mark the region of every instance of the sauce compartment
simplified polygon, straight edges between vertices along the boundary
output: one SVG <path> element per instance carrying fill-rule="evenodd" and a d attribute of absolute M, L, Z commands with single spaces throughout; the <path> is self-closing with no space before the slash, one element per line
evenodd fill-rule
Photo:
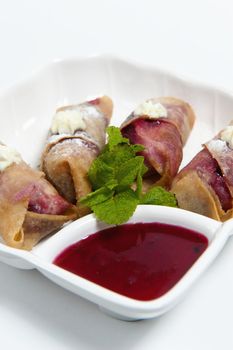
<path fill-rule="evenodd" d="M 143 223 L 127 224 L 111 227 L 90 235 L 86 238 L 73 244 L 60 253 L 54 260 L 53 263 L 58 266 L 77 275 L 120 294 L 138 300 L 152 300 L 160 297 L 170 290 L 182 277 L 201 255 L 208 246 L 208 239 L 203 235 L 194 231 L 178 226 L 152 222 L 154 223 Z"/>
<path fill-rule="evenodd" d="M 205 270 L 219 253 L 223 247 L 233 226 L 232 220 L 224 224 L 200 215 L 176 208 L 148 205 L 139 205 L 135 213 L 129 221 L 130 224 L 142 222 L 145 223 L 157 222 L 163 224 L 175 225 L 181 227 L 201 233 L 207 239 L 209 243 L 207 248 L 196 261 L 178 281 L 175 285 L 161 296 L 148 300 L 137 300 L 113 291 L 68 271 L 53 264 L 54 259 L 63 251 L 70 246 L 99 231 L 109 228 L 111 226 L 98 222 L 92 214 L 78 220 L 65 227 L 55 235 L 39 243 L 32 251 L 36 264 L 36 268 L 54 282 L 71 291 L 99 305 L 105 311 L 118 318 L 122 319 L 131 320 L 149 318 L 157 316 L 167 311 L 177 304 L 194 282 Z"/>

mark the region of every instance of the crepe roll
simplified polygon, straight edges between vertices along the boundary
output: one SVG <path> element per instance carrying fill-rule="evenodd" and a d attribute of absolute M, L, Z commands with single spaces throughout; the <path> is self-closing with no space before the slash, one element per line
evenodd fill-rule
<path fill-rule="evenodd" d="M 45 236 L 58 229 L 65 223 L 78 217 L 76 207 L 72 205 L 59 195 L 55 188 L 45 179 L 42 172 L 31 169 L 23 160 L 18 152 L 6 145 L 0 144 L 0 235 L 5 243 L 12 247 L 29 250 Z"/>
<path fill-rule="evenodd" d="M 153 185 L 159 185 L 169 189 L 172 181 L 178 171 L 183 155 L 183 148 L 188 138 L 193 126 L 195 119 L 194 112 L 189 104 L 179 99 L 171 97 L 162 97 L 150 99 L 138 106 L 130 115 L 121 126 L 122 135 L 128 138 L 132 144 L 141 144 L 145 146 L 145 150 L 141 153 L 143 154 L 148 171 L 144 176 L 144 187 L 148 188 Z"/>
<path fill-rule="evenodd" d="M 94 100 L 85 102 L 80 104 L 63 107 L 58 109 L 53 118 L 48 137 L 47 144 L 43 153 L 41 163 L 41 168 L 45 173 L 47 178 L 64 198 L 71 203 L 77 205 L 80 217 L 87 214 L 89 210 L 87 208 L 79 207 L 79 199 L 92 191 L 91 185 L 88 178 L 88 171 L 93 161 L 99 154 L 105 145 L 106 129 L 111 119 L 113 106 L 111 99 L 106 96 Z"/>
<path fill-rule="evenodd" d="M 232 122 L 215 137 L 203 145 L 203 149 L 194 157 L 188 165 L 181 170 L 174 180 L 171 191 L 173 191 L 177 199 L 179 207 L 185 209 L 204 215 L 217 220 L 224 221 L 232 217 L 233 217 L 233 205 L 232 201 L 233 195 L 233 127 Z"/>

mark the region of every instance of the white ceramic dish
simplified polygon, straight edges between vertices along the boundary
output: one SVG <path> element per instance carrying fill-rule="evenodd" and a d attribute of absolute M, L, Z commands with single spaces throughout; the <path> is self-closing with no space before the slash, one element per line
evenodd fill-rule
<path fill-rule="evenodd" d="M 0 114 L 2 121 L 0 139 L 7 144 L 16 147 L 31 166 L 36 166 L 42 149 L 54 110 L 61 105 L 76 103 L 104 94 L 111 96 L 115 106 L 112 124 L 119 125 L 131 111 L 142 101 L 154 96 L 170 95 L 184 99 L 192 105 L 197 115 L 197 121 L 191 136 L 185 147 L 183 165 L 200 149 L 201 143 L 212 137 L 215 133 L 229 122 L 233 115 L 233 97 L 216 89 L 188 82 L 164 72 L 109 56 L 98 56 L 82 59 L 74 59 L 55 62 L 47 66 L 27 81 L 12 88 L 0 98 Z M 0 243 L 0 260 L 15 267 L 26 269 L 36 268 L 50 279 L 67 289 L 98 304 L 101 308 L 115 316 L 124 319 L 139 319 L 157 316 L 165 312 L 176 304 L 196 279 L 208 266 L 219 253 L 233 229 L 232 221 L 222 224 L 216 221 L 191 213 L 181 210 L 172 208 L 144 206 L 138 208 L 131 220 L 135 221 L 157 221 L 184 226 L 198 231 L 206 235 L 210 242 L 209 247 L 177 285 L 161 298 L 147 302 L 137 301 L 117 294 L 61 269 L 51 263 L 54 257 L 68 245 L 80 239 L 84 235 L 97 231 L 99 225 L 91 214 L 65 227 L 56 234 L 42 242 L 30 252 L 20 251 L 6 246 Z"/>

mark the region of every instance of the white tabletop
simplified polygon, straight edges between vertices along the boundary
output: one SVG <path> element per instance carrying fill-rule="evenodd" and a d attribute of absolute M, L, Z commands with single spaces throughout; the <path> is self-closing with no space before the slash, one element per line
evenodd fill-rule
<path fill-rule="evenodd" d="M 233 4 L 231 0 L 192 0 L 142 0 L 101 0 L 97 1 L 85 0 L 42 0 L 38 1 L 22 0 L 0 0 L 0 92 L 27 76 L 44 64 L 56 58 L 103 53 L 115 53 L 142 62 L 152 64 L 178 74 L 221 87 L 233 92 Z M 162 350 L 233 349 L 233 242 L 231 238 L 220 256 L 193 288 L 182 303 L 165 315 L 159 318 L 145 321 L 129 323 L 110 318 L 98 310 L 98 307 L 58 287 L 34 270 L 26 271 L 15 269 L 0 263 L 0 346 L 2 350 L 21 349 L 45 350 L 74 349 L 87 350 L 91 349 L 104 350 L 113 349 L 142 350 L 151 349 Z"/>

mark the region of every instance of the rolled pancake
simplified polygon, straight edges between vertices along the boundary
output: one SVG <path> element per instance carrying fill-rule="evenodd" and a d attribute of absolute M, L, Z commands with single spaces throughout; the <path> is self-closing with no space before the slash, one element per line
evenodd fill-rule
<path fill-rule="evenodd" d="M 204 215 L 220 221 L 220 216 L 222 211 L 220 203 L 218 198 L 213 190 L 206 184 L 200 179 L 196 172 L 191 172 L 186 176 L 182 177 L 180 180 L 175 183 L 171 190 L 175 194 L 179 207 L 184 209 Z"/>
<path fill-rule="evenodd" d="M 49 133 L 48 141 L 42 156 L 41 163 L 41 168 L 45 173 L 48 180 L 53 184 L 60 194 L 70 202 L 77 205 L 80 217 L 87 214 L 89 210 L 79 206 L 78 202 L 81 197 L 86 195 L 91 192 L 92 188 L 88 178 L 88 171 L 93 161 L 104 147 L 106 135 L 105 131 L 111 119 L 113 106 L 111 99 L 104 95 L 103 97 L 76 105 L 68 106 L 58 109 L 54 117 L 55 123 L 60 118 L 63 124 L 65 119 L 67 124 L 63 127 L 59 126 L 54 128 L 54 120 Z"/>
<path fill-rule="evenodd" d="M 12 247 L 29 250 L 44 237 L 61 227 L 64 223 L 77 218 L 77 209 L 60 196 L 55 189 L 44 177 L 43 173 L 30 168 L 25 162 L 22 161 L 17 164 L 13 163 L 0 172 L 0 234 L 6 244 Z"/>
<path fill-rule="evenodd" d="M 233 217 L 233 150 L 228 139 L 225 140 L 222 135 L 227 129 L 229 132 L 229 125 L 215 137 L 203 145 L 203 149 L 196 155 L 186 167 L 181 170 L 174 180 L 172 186 L 171 190 L 175 195 L 177 199 L 179 207 L 207 216 L 214 219 L 224 221 L 232 217 Z M 231 125 L 230 128 L 233 133 L 233 128 Z"/>
<path fill-rule="evenodd" d="M 121 126 L 122 135 L 128 138 L 132 144 L 141 144 L 145 146 L 145 150 L 141 152 L 145 159 L 145 164 L 148 168 L 148 172 L 144 176 L 144 188 L 148 188 L 155 185 L 159 185 L 169 189 L 172 181 L 178 171 L 183 155 L 183 148 L 192 129 L 195 119 L 194 113 L 190 105 L 182 100 L 171 97 L 161 97 L 148 100 L 133 112 L 131 114 Z"/>

